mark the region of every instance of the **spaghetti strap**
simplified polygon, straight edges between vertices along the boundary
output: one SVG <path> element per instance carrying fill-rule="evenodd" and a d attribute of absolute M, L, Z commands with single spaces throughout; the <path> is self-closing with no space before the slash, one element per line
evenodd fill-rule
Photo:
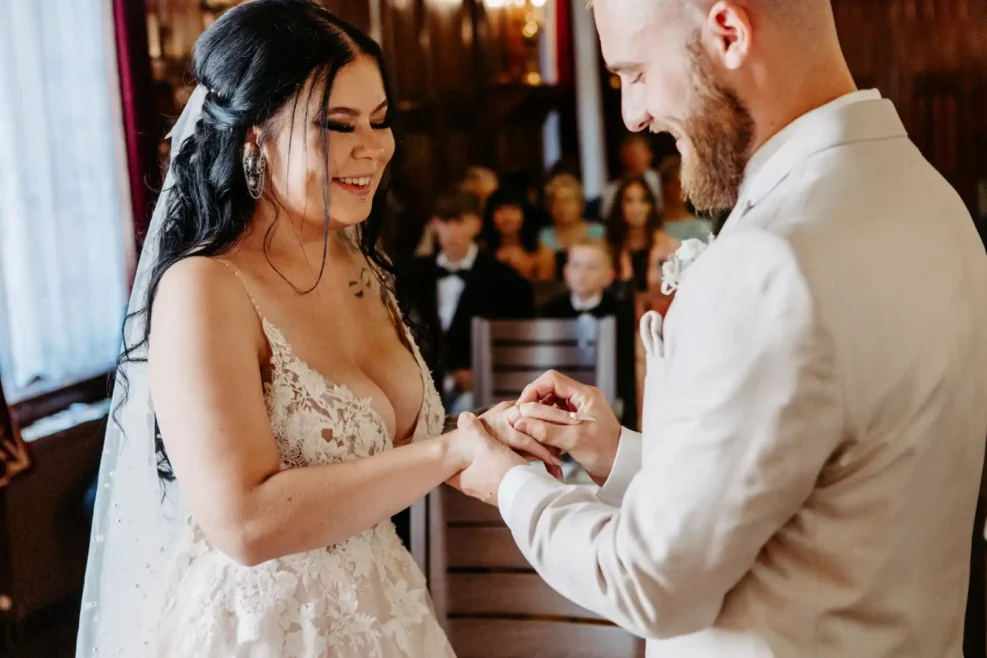
<path fill-rule="evenodd" d="M 239 271 L 234 267 L 224 260 L 218 260 L 231 271 L 239 282 L 244 291 L 244 292 L 252 304 L 256 312 L 262 321 L 266 319 L 255 299 L 250 293 L 248 288 Z"/>

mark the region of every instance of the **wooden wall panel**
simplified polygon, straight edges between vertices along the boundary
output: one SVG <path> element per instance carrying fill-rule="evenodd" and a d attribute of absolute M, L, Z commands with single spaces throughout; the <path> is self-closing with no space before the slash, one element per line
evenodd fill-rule
<path fill-rule="evenodd" d="M 369 32 L 370 28 L 370 6 L 368 1 L 358 2 L 351 0 L 318 0 L 321 4 L 329 9 L 345 20 L 355 25 L 365 31 Z"/>
<path fill-rule="evenodd" d="M 68 599 L 81 590 L 88 552 L 90 523 L 85 501 L 86 490 L 96 481 L 106 421 L 91 421 L 30 443 L 35 469 L 13 481 L 4 491 L 5 523 L 0 529 L 7 537 L 12 578 L 8 591 L 14 602 L 14 617 L 18 621 Z"/>
<path fill-rule="evenodd" d="M 404 147 L 406 164 L 404 174 L 408 179 L 405 184 L 416 189 L 416 196 L 424 199 L 430 199 L 437 193 L 440 183 L 435 176 L 437 155 L 432 137 L 429 133 L 424 131 L 409 133 L 404 136 Z"/>
<path fill-rule="evenodd" d="M 833 0 L 834 9 L 844 51 L 860 87 L 876 87 L 895 104 L 911 137 L 927 158 L 956 188 L 973 213 L 977 213 L 977 182 L 987 179 L 987 136 L 984 118 L 987 107 L 987 3 L 982 0 Z"/>
<path fill-rule="evenodd" d="M 531 43 L 517 43 L 523 21 L 506 21 L 492 29 L 481 0 L 380 0 L 382 45 L 395 87 L 403 135 L 402 149 L 405 161 L 400 180 L 396 182 L 400 204 L 408 210 L 398 231 L 398 257 L 407 256 L 417 242 L 417 235 L 428 218 L 432 201 L 439 191 L 460 181 L 469 165 L 484 165 L 503 172 L 520 169 L 543 170 L 542 127 L 549 112 L 559 110 L 567 119 L 575 107 L 571 89 L 523 85 L 526 52 L 530 56 Z M 574 129 L 564 131 L 564 152 L 575 152 L 575 121 L 562 122 Z M 499 11 L 491 14 L 499 17 L 511 13 Z"/>
<path fill-rule="evenodd" d="M 470 97 L 478 81 L 474 53 L 474 34 L 471 7 L 471 3 L 446 0 L 424 0 L 427 36 L 427 54 L 434 78 L 434 90 L 444 102 L 450 97 Z"/>
<path fill-rule="evenodd" d="M 413 0 L 388 0 L 381 3 L 381 18 L 382 44 L 390 75 L 400 107 L 412 105 L 416 106 L 424 102 L 430 94 L 427 71 L 422 62 L 422 34 L 420 4 Z"/>

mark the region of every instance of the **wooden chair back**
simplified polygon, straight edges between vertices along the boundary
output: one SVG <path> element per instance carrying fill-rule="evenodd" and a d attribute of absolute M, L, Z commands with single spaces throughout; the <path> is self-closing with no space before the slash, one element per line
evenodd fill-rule
<path fill-rule="evenodd" d="M 474 317 L 472 328 L 472 366 L 475 406 L 482 407 L 502 401 L 516 399 L 526 386 L 547 370 L 554 369 L 581 382 L 595 386 L 601 390 L 612 405 L 616 400 L 616 320 L 612 317 L 600 319 L 585 316 L 575 319 L 492 320 Z"/>

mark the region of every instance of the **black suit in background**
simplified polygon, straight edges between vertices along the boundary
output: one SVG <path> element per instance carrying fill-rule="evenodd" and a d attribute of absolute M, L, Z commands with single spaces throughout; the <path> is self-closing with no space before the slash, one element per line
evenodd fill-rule
<path fill-rule="evenodd" d="M 441 393 L 445 374 L 452 371 L 471 368 L 471 326 L 473 317 L 493 319 L 526 319 L 534 316 L 534 298 L 532 285 L 513 270 L 482 251 L 477 256 L 471 269 L 462 274 L 465 282 L 453 319 L 447 331 L 443 332 L 438 313 L 438 291 L 439 269 L 436 263 L 437 256 L 413 259 L 405 275 L 397 277 L 397 286 L 401 287 L 403 297 L 411 306 L 412 317 L 425 335 L 426 343 L 419 346 L 429 366 L 435 383 Z M 399 536 L 410 551 L 410 510 L 406 509 L 391 517 Z"/>
<path fill-rule="evenodd" d="M 429 341 L 428 360 L 437 386 L 441 387 L 445 373 L 470 368 L 472 358 L 471 327 L 473 318 L 502 319 L 525 319 L 534 317 L 534 296 L 531 284 L 514 270 L 481 250 L 477 256 L 471 269 L 463 275 L 465 284 L 452 320 L 447 330 L 442 330 L 438 312 L 438 282 L 440 273 L 435 258 L 416 259 L 410 275 L 410 298 L 415 316 L 426 328 Z"/>
<path fill-rule="evenodd" d="M 600 303 L 595 307 L 586 311 L 578 311 L 573 307 L 570 294 L 558 297 L 544 306 L 541 315 L 548 318 L 573 319 L 587 313 L 598 319 L 613 316 L 616 320 L 617 395 L 623 401 L 621 424 L 630 429 L 638 430 L 636 367 L 636 333 L 634 307 L 630 302 L 619 300 L 611 291 L 605 291 Z"/>

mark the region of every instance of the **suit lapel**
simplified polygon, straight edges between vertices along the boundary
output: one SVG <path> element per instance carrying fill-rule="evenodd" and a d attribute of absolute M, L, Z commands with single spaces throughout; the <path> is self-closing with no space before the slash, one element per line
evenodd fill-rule
<path fill-rule="evenodd" d="M 891 100 L 876 98 L 832 107 L 824 106 L 801 117 L 773 137 L 752 157 L 746 171 L 739 201 L 724 224 L 724 231 L 739 223 L 743 217 L 779 187 L 798 166 L 816 154 L 829 149 L 856 142 L 908 136 Z"/>
<path fill-rule="evenodd" d="M 471 322 L 470 313 L 470 304 L 477 294 L 478 283 L 478 279 L 483 276 L 483 272 L 484 264 L 482 254 L 478 254 L 476 259 L 466 279 L 464 287 L 458 299 L 457 306 L 447 333 L 451 333 L 454 328 L 458 328 L 462 322 Z"/>
<path fill-rule="evenodd" d="M 435 257 L 423 262 L 423 271 L 419 288 L 419 296 L 418 305 L 423 316 L 422 320 L 429 327 L 440 327 L 438 311 L 438 295 Z"/>

